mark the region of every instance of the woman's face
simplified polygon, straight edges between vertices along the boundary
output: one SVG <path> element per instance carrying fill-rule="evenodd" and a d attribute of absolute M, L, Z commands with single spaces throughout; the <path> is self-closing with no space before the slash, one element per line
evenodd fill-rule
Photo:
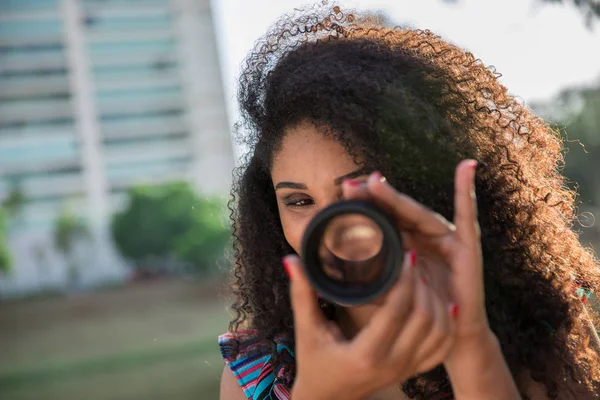
<path fill-rule="evenodd" d="M 305 122 L 287 130 L 280 149 L 275 155 L 271 173 L 272 180 L 276 195 L 280 218 L 285 236 L 288 242 L 295 251 L 300 255 L 302 237 L 306 227 L 313 217 L 323 208 L 340 199 L 342 191 L 341 185 L 344 178 L 352 178 L 358 181 L 366 180 L 367 174 L 353 160 L 344 147 L 333 139 L 326 137 L 311 123 Z"/>

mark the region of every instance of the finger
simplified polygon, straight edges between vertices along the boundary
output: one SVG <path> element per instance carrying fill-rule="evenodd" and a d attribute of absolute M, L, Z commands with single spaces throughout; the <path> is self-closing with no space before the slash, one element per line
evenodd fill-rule
<path fill-rule="evenodd" d="M 414 251 L 406 253 L 401 275 L 398 282 L 394 285 L 388 294 L 383 304 L 371 319 L 366 327 L 359 333 L 354 342 L 354 345 L 359 353 L 377 359 L 385 356 L 393 345 L 401 329 L 412 309 L 415 283 L 415 276 L 414 265 L 416 262 L 416 253 Z"/>
<path fill-rule="evenodd" d="M 453 348 L 455 342 L 454 337 L 449 337 L 449 338 L 440 343 L 433 353 L 428 356 L 424 359 L 422 363 L 416 366 L 416 373 L 418 374 L 426 372 L 431 370 L 436 367 L 445 362 Z"/>
<path fill-rule="evenodd" d="M 476 160 L 464 160 L 456 167 L 455 182 L 455 197 L 454 202 L 455 204 L 454 223 L 456 227 L 456 236 L 462 243 L 471 247 L 478 246 L 479 240 L 479 228 L 477 220 L 477 207 L 474 181 L 477 164 Z"/>
<path fill-rule="evenodd" d="M 415 279 L 414 306 L 404 326 L 398 336 L 391 350 L 388 354 L 388 358 L 394 363 L 405 362 L 412 362 L 414 361 L 423 338 L 428 334 L 433 324 L 433 314 L 432 301 L 427 287 L 422 279 Z"/>
<path fill-rule="evenodd" d="M 446 260 L 442 257 L 432 251 L 420 251 L 418 270 L 429 282 L 429 286 L 434 293 L 441 301 L 446 303 L 450 301 L 449 284 L 451 270 Z"/>
<path fill-rule="evenodd" d="M 445 235 L 454 230 L 454 226 L 440 215 L 430 210 L 418 202 L 408 196 L 398 192 L 392 187 L 387 182 L 379 173 L 375 172 L 369 176 L 367 183 L 368 190 L 371 194 L 373 201 L 392 214 L 402 229 L 414 231 L 428 235 L 435 236 L 440 236 Z"/>
<path fill-rule="evenodd" d="M 370 195 L 367 189 L 366 182 L 362 182 L 357 180 L 351 179 L 345 179 L 342 184 L 342 195 L 343 199 L 350 200 L 369 200 L 371 196 Z"/>
<path fill-rule="evenodd" d="M 433 323 L 430 330 L 423 340 L 416 355 L 416 359 L 428 365 L 433 362 L 434 366 L 439 364 L 442 360 L 430 361 L 435 359 L 435 355 L 437 354 L 444 343 L 452 337 L 451 333 L 453 324 L 450 308 L 434 291 L 429 290 L 429 295 L 431 300 L 431 304 L 433 312 Z"/>
<path fill-rule="evenodd" d="M 416 367 L 417 373 L 422 373 L 431 370 L 446 361 L 446 360 L 454 346 L 456 337 L 456 330 L 454 306 L 450 305 L 446 309 L 449 323 L 448 332 L 436 346 L 430 352 L 418 356 L 421 361 Z"/>
<path fill-rule="evenodd" d="M 318 305 L 317 297 L 306 277 L 300 259 L 294 255 L 288 255 L 283 260 L 284 266 L 290 278 L 290 292 L 294 323 L 294 328 L 296 335 L 296 341 L 298 346 L 309 346 L 313 345 L 323 332 L 328 330 L 327 320 L 321 311 Z"/>
<path fill-rule="evenodd" d="M 336 340 L 337 341 L 341 341 L 345 340 L 345 338 L 339 326 L 336 322 L 332 321 L 328 321 L 327 325 L 330 333 Z"/>

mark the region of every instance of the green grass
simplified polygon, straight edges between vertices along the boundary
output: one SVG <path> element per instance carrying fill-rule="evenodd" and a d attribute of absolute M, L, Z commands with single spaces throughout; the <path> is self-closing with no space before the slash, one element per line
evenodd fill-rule
<path fill-rule="evenodd" d="M 184 282 L 161 282 L 71 298 L 63 298 L 0 304 L 0 346 L 2 353 L 0 360 L 0 399 L 5 400 L 38 399 L 123 399 L 218 399 L 218 386 L 223 365 L 216 343 L 216 336 L 225 330 L 228 318 L 221 303 L 217 299 L 212 288 Z"/>
<path fill-rule="evenodd" d="M 94 374 L 109 371 L 114 373 L 156 364 L 191 359 L 196 360 L 204 355 L 217 352 L 215 340 L 209 339 L 198 342 L 142 349 L 76 361 L 70 360 L 55 360 L 47 365 L 34 365 L 0 374 L 0 388 L 21 387 L 61 379 L 84 378 Z"/>
<path fill-rule="evenodd" d="M 163 360 L 159 363 L 153 363 L 146 365 L 140 364 L 127 368 L 98 370 L 91 374 L 76 374 L 37 381 L 27 384 L 10 387 L 0 391 L 1 399 L 12 400 L 58 399 L 78 399 L 97 400 L 170 399 L 191 400 L 218 399 L 218 392 L 219 380 L 222 369 L 220 358 L 218 354 L 212 353 L 204 357 L 185 357 L 181 359 Z"/>

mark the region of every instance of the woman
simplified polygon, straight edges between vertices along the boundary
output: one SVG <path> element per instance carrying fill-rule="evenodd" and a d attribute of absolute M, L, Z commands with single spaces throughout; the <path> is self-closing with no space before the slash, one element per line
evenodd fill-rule
<path fill-rule="evenodd" d="M 233 221 L 235 228 L 234 307 L 236 315 L 229 332 L 219 338 L 226 364 L 221 385 L 221 399 L 433 399 L 596 398 L 600 385 L 600 359 L 591 318 L 578 294 L 591 292 L 600 282 L 598 267 L 591 252 L 583 248 L 571 226 L 574 220 L 574 193 L 566 188 L 557 168 L 562 161 L 562 141 L 550 128 L 507 93 L 494 72 L 462 50 L 425 31 L 383 28 L 372 17 L 346 14 L 335 6 L 332 12 L 316 12 L 282 19 L 248 57 L 238 91 L 244 119 L 239 126 L 245 143 L 251 150 L 234 183 Z M 308 284 L 297 256 L 304 228 L 320 209 L 342 198 L 370 200 L 395 215 L 407 253 L 399 281 L 383 298 L 362 307 L 346 307 L 319 299 Z"/>

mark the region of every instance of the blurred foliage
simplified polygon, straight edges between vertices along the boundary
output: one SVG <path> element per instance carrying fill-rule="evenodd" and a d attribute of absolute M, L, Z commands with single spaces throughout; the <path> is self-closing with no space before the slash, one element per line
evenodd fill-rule
<path fill-rule="evenodd" d="M 19 181 L 12 181 L 10 185 L 10 189 L 7 197 L 5 197 L 0 205 L 0 274 L 5 274 L 10 272 L 13 262 L 13 258 L 8 245 L 7 232 L 9 228 L 9 222 L 13 221 L 19 216 L 26 201 L 26 197 Z"/>
<path fill-rule="evenodd" d="M 12 265 L 12 256 L 8 247 L 7 239 L 6 234 L 6 213 L 1 206 L 0 209 L 0 274 L 10 272 Z"/>
<path fill-rule="evenodd" d="M 596 0 L 541 0 L 547 3 L 571 3 L 575 5 L 584 15 L 588 24 L 591 24 L 594 19 L 600 18 L 600 1 Z"/>
<path fill-rule="evenodd" d="M 579 187 L 581 206 L 600 207 L 600 82 L 594 87 L 564 90 L 551 102 L 543 104 L 533 104 L 531 107 L 564 135 L 566 150 L 564 174 Z"/>
<path fill-rule="evenodd" d="M 579 184 L 582 204 L 589 204 L 596 207 L 600 206 L 600 87 L 593 89 L 586 89 L 570 93 L 566 92 L 567 96 L 577 96 L 580 109 L 576 111 L 563 122 L 569 151 L 566 158 L 565 174 Z"/>
<path fill-rule="evenodd" d="M 563 90 L 552 102 L 532 104 L 532 108 L 549 123 L 563 135 L 566 149 L 564 174 L 568 179 L 568 184 L 579 192 L 577 208 L 581 230 L 580 240 L 586 245 L 591 245 L 596 254 L 600 254 L 600 227 L 597 220 L 600 215 L 600 81 L 595 85 L 591 87 Z"/>
<path fill-rule="evenodd" d="M 223 202 L 201 198 L 188 183 L 178 182 L 151 186 L 141 186 L 131 189 L 129 193 L 129 204 L 126 209 L 114 215 L 111 228 L 114 239 L 121 254 L 135 263 L 138 270 L 152 272 L 165 273 L 170 271 L 173 258 L 176 260 L 175 267 L 179 267 L 176 263 L 183 263 L 192 272 L 207 273 L 215 270 L 216 263 L 223 257 L 225 248 L 230 238 L 230 231 L 223 222 Z"/>
<path fill-rule="evenodd" d="M 600 0 L 537 0 L 543 3 L 547 3 L 562 4 L 568 3 L 574 5 L 583 15 L 585 19 L 587 26 L 591 28 L 595 20 L 600 19 Z M 460 2 L 460 0 L 441 0 L 447 3 L 456 3 Z"/>
<path fill-rule="evenodd" d="M 77 261 L 74 252 L 74 248 L 77 242 L 92 237 L 89 229 L 83 219 L 69 211 L 68 208 L 63 208 L 55 221 L 53 233 L 54 245 L 57 250 L 64 256 L 67 262 L 67 274 L 69 285 L 74 288 L 79 284 L 81 263 Z"/>
<path fill-rule="evenodd" d="M 26 197 L 21 185 L 20 181 L 13 181 L 11 184 L 11 188 L 8 195 L 2 202 L 2 206 L 10 216 L 15 216 L 21 212 L 24 205 L 26 201 Z"/>
<path fill-rule="evenodd" d="M 63 208 L 55 222 L 53 235 L 55 248 L 64 255 L 69 256 L 72 252 L 76 241 L 82 239 L 90 237 L 90 232 L 86 224 L 82 219 L 71 212 L 67 208 Z"/>

